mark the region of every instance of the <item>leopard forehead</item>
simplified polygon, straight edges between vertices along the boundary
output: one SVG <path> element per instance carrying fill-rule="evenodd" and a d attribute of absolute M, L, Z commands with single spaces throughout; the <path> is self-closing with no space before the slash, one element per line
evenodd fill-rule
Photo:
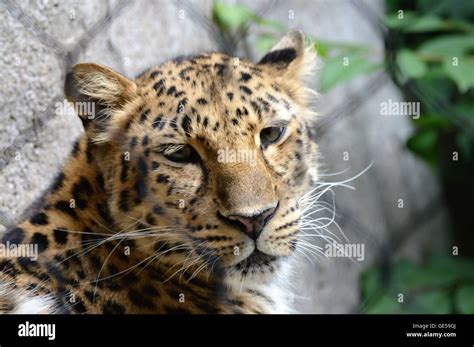
<path fill-rule="evenodd" d="M 296 94 L 291 83 L 275 76 L 263 66 L 256 65 L 246 60 L 219 53 L 203 54 L 186 59 L 175 59 L 143 73 L 135 80 L 138 87 L 137 98 L 117 115 L 114 127 L 118 133 L 125 129 L 138 136 L 145 131 L 153 131 L 152 135 L 165 142 L 178 142 L 192 138 L 207 142 L 208 145 L 225 142 L 237 144 L 247 140 L 262 126 L 277 125 L 297 117 L 302 105 Z"/>

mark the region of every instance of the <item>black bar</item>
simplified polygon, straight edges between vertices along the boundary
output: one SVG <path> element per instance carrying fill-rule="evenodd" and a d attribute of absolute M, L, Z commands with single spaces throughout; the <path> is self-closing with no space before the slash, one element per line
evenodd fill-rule
<path fill-rule="evenodd" d="M 148 343 L 158 345 L 174 343 L 203 344 L 251 343 L 264 344 L 309 344 L 313 345 L 328 344 L 368 344 L 419 345 L 472 346 L 474 342 L 474 316 L 470 315 L 275 315 L 195 316 L 163 315 L 126 315 L 122 316 L 100 315 L 74 316 L 20 315 L 6 315 L 0 317 L 0 346 L 21 344 L 25 345 L 38 344 L 131 344 L 136 345 Z M 46 337 L 18 337 L 19 325 L 27 322 L 38 324 L 55 324 L 55 340 L 50 340 Z M 456 337 L 407 337 L 407 333 L 456 333 Z M 425 325 L 425 329 L 420 328 Z"/>

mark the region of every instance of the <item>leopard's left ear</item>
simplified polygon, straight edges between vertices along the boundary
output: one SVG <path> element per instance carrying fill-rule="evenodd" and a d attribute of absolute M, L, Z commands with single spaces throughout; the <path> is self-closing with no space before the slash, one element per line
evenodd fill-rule
<path fill-rule="evenodd" d="M 305 46 L 305 37 L 302 31 L 296 30 L 292 30 L 285 35 L 260 61 L 258 65 L 272 69 L 280 76 L 291 79 L 299 80 L 306 75 L 310 74 L 314 70 L 316 57 L 314 49 Z"/>

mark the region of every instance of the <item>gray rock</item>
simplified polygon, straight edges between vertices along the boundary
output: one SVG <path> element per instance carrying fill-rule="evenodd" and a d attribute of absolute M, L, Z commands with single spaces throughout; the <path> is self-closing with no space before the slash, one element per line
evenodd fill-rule
<path fill-rule="evenodd" d="M 60 114 L 48 122 L 46 127 L 36 135 L 32 141 L 25 143 L 15 156 L 8 166 L 3 169 L 0 176 L 0 187 L 3 187 L 0 202 L 0 211 L 8 211 L 8 216 L 11 222 L 17 217 L 40 196 L 43 191 L 49 187 L 58 171 L 71 151 L 73 141 L 79 137 L 82 132 L 82 126 L 78 117 L 69 115 Z"/>
<path fill-rule="evenodd" d="M 38 31 L 42 31 L 54 38 L 66 47 L 72 47 L 101 17 L 105 15 L 110 8 L 108 1 L 78 0 L 63 1 L 57 0 L 19 0 L 17 2 L 21 9 L 30 17 Z"/>
<path fill-rule="evenodd" d="M 1 10 L 0 15 L 0 29 L 2 33 L 0 37 L 0 79 L 1 83 L 0 106 L 0 150 L 4 150 L 13 143 L 16 138 L 29 129 L 43 117 L 52 99 L 60 94 L 62 89 L 62 81 L 60 65 L 53 53 L 38 40 L 36 36 L 28 31 L 6 11 Z"/>
<path fill-rule="evenodd" d="M 206 30 L 190 19 L 191 13 L 184 7 L 175 2 L 162 0 L 149 2 L 133 1 L 113 22 L 102 34 L 92 41 L 84 53 L 80 56 L 79 61 L 91 61 L 103 64 L 113 68 L 125 74 L 130 77 L 134 77 L 148 68 L 180 55 L 188 55 L 205 51 L 211 51 L 217 48 L 215 43 L 211 41 Z M 207 1 L 200 4 L 200 9 L 209 12 L 211 3 Z"/>

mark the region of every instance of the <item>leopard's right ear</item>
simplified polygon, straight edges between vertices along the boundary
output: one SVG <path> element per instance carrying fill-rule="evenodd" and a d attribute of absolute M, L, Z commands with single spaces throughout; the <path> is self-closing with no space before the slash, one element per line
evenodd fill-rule
<path fill-rule="evenodd" d="M 264 66 L 273 72 L 273 76 L 279 76 L 283 79 L 296 81 L 298 82 L 304 77 L 312 74 L 317 56 L 311 46 L 305 43 L 305 37 L 302 31 L 296 30 L 292 30 L 282 37 L 278 43 L 261 59 L 257 65 Z"/>
<path fill-rule="evenodd" d="M 76 111 L 84 123 L 89 121 L 100 122 L 104 121 L 115 111 L 119 110 L 136 96 L 137 88 L 135 82 L 129 79 L 109 68 L 95 63 L 81 63 L 73 66 L 70 72 L 66 75 L 65 86 L 65 94 L 68 100 L 73 104 Z"/>

